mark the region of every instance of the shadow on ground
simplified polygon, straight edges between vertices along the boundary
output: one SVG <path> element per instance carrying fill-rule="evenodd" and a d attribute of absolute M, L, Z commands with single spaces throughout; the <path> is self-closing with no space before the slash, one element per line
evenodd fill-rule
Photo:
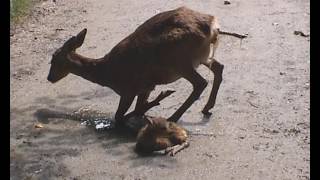
<path fill-rule="evenodd" d="M 176 159 L 160 154 L 154 154 L 147 156 L 137 155 L 134 151 L 135 135 L 124 129 L 120 129 L 97 130 L 92 126 L 80 125 L 84 120 L 102 118 L 112 121 L 114 116 L 112 112 L 103 113 L 92 110 L 86 111 L 80 115 L 73 112 L 81 107 L 80 102 L 85 94 L 81 93 L 81 98 L 75 95 L 66 95 L 61 98 L 40 97 L 35 99 L 34 103 L 25 106 L 21 108 L 11 107 L 11 128 L 10 133 L 13 146 L 10 146 L 10 170 L 12 179 L 21 179 L 36 177 L 42 179 L 47 179 L 61 177 L 65 177 L 71 172 L 63 162 L 63 158 L 76 157 L 81 155 L 84 147 L 91 147 L 97 144 L 101 146 L 109 156 L 118 157 L 119 161 L 129 163 L 131 167 L 145 166 L 167 168 L 172 168 L 176 162 Z M 36 123 L 40 123 L 45 127 L 41 128 L 35 128 Z M 25 124 L 22 119 L 26 119 Z"/>

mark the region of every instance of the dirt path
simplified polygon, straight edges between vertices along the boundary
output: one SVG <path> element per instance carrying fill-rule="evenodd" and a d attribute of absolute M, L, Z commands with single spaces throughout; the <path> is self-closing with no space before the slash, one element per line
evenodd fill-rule
<path fill-rule="evenodd" d="M 11 106 L 10 133 L 10 172 L 12 180 L 29 179 L 218 179 L 225 180 L 238 179 L 242 180 L 275 179 L 309 179 L 310 166 L 309 103 L 309 38 L 294 35 L 294 31 L 299 30 L 309 34 L 309 0 L 261 1 L 257 0 L 237 1 L 232 0 L 230 5 L 224 5 L 222 0 L 204 1 L 167 0 L 153 1 L 57 0 L 57 2 L 45 1 L 36 7 L 33 17 L 16 30 L 11 38 L 10 97 Z M 200 111 L 207 100 L 214 76 L 204 67 L 199 67 L 199 72 L 211 82 L 201 97 L 186 113 L 179 122 L 192 132 L 212 133 L 212 136 L 191 136 L 191 146 L 174 157 L 139 157 L 133 152 L 134 138 L 105 131 L 97 131 L 81 124 L 78 118 L 68 115 L 77 109 L 84 107 L 103 112 L 111 118 L 115 112 L 119 98 L 114 92 L 107 88 L 103 88 L 72 75 L 53 85 L 46 80 L 49 67 L 48 63 L 54 50 L 62 45 L 67 38 L 77 33 L 84 27 L 88 27 L 88 33 L 84 44 L 78 52 L 91 57 L 101 57 L 111 49 L 114 45 L 131 32 L 140 24 L 156 13 L 183 5 L 218 16 L 223 30 L 248 33 L 249 37 L 240 43 L 239 39 L 231 37 L 222 37 L 216 58 L 225 65 L 224 78 L 211 119 L 204 119 Z M 184 79 L 172 84 L 158 87 L 152 96 L 165 89 L 172 88 L 178 91 L 168 98 L 159 106 L 150 111 L 149 114 L 167 117 L 181 104 L 193 88 Z M 33 125 L 40 121 L 45 127 L 37 130 Z"/>

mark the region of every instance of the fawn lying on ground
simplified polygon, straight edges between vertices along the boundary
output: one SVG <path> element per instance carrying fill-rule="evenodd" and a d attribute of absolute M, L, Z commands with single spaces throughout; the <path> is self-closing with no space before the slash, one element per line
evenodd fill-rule
<path fill-rule="evenodd" d="M 166 119 L 159 117 L 147 117 L 148 124 L 143 127 L 139 132 L 137 137 L 136 150 L 139 153 L 143 153 L 147 154 L 156 151 L 165 150 L 165 153 L 170 153 L 171 156 L 175 155 L 177 152 L 186 147 L 189 146 L 189 142 L 187 140 L 187 132 L 177 124 L 173 122 L 167 121 Z"/>
<path fill-rule="evenodd" d="M 137 134 L 136 152 L 140 154 L 149 154 L 155 151 L 165 150 L 165 154 L 169 153 L 172 156 L 181 150 L 189 146 L 189 142 L 187 140 L 187 132 L 181 127 L 177 124 L 173 122 L 168 121 L 164 118 L 160 117 L 154 117 L 146 116 L 145 113 L 150 109 L 155 106 L 160 105 L 160 101 L 175 92 L 175 91 L 168 90 L 160 93 L 153 101 L 147 103 L 130 113 L 129 113 L 124 117 L 125 121 L 124 123 L 126 127 L 132 131 Z"/>

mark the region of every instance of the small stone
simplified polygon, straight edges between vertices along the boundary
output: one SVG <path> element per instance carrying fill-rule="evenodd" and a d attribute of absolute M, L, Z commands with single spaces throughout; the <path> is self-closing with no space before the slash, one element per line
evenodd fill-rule
<path fill-rule="evenodd" d="M 310 36 L 306 34 L 301 31 L 294 31 L 294 35 L 299 35 L 303 37 L 308 37 Z"/>
<path fill-rule="evenodd" d="M 23 141 L 22 143 L 29 145 L 31 145 L 33 143 L 29 141 Z"/>
<path fill-rule="evenodd" d="M 42 128 L 45 127 L 41 124 L 37 124 L 33 127 L 38 128 Z"/>
<path fill-rule="evenodd" d="M 41 172 L 43 170 L 41 169 L 37 170 L 33 173 L 37 174 Z"/>
<path fill-rule="evenodd" d="M 224 5 L 230 5 L 231 3 L 231 2 L 226 0 L 225 2 L 224 0 Z"/>
<path fill-rule="evenodd" d="M 17 135 L 16 138 L 17 140 L 23 138 L 23 135 L 21 134 L 19 135 Z"/>
<path fill-rule="evenodd" d="M 207 153 L 202 154 L 210 158 L 214 157 L 212 156 L 214 155 Z"/>
<path fill-rule="evenodd" d="M 81 125 L 87 125 L 88 124 L 87 121 L 84 121 L 79 124 Z M 81 120 L 82 120 L 82 119 L 81 118 Z"/>

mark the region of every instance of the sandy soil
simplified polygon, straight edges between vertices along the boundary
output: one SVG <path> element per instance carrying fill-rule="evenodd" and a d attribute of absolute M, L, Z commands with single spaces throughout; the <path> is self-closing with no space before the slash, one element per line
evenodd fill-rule
<path fill-rule="evenodd" d="M 11 41 L 10 68 L 10 175 L 12 180 L 31 179 L 208 179 L 229 180 L 233 179 L 246 180 L 270 179 L 293 180 L 310 179 L 310 149 L 309 94 L 310 80 L 309 76 L 310 38 L 293 34 L 295 30 L 309 34 L 309 0 L 262 1 L 258 0 L 231 0 L 231 5 L 224 5 L 222 0 L 203 1 L 179 0 L 146 1 L 64 0 L 55 1 L 44 1 L 35 7 L 32 17 L 12 31 Z M 174 157 L 164 156 L 140 157 L 133 151 L 135 143 L 134 137 L 110 131 L 98 131 L 90 127 L 81 125 L 81 120 L 70 113 L 87 106 L 90 110 L 103 112 L 105 117 L 112 118 L 116 110 L 119 97 L 108 88 L 104 88 L 72 75 L 55 84 L 46 81 L 51 55 L 66 39 L 87 27 L 88 33 L 84 44 L 78 52 L 91 57 L 103 57 L 115 44 L 134 30 L 138 25 L 159 12 L 175 8 L 182 5 L 219 17 L 223 30 L 249 34 L 248 38 L 242 41 L 241 46 L 238 38 L 223 36 L 215 57 L 225 65 L 224 78 L 212 116 L 208 119 L 204 118 L 200 111 L 207 101 L 213 80 L 213 74 L 205 67 L 199 67 L 199 72 L 210 82 L 208 87 L 197 102 L 184 114 L 179 123 L 192 132 L 211 134 L 210 136 L 190 136 L 191 146 Z M 163 101 L 161 105 L 151 110 L 147 114 L 167 117 L 172 114 L 192 91 L 192 86 L 186 81 L 182 79 L 172 84 L 157 87 L 152 98 L 162 90 L 172 88 L 178 91 Z M 36 123 L 42 123 L 44 127 L 39 129 L 33 128 Z"/>

